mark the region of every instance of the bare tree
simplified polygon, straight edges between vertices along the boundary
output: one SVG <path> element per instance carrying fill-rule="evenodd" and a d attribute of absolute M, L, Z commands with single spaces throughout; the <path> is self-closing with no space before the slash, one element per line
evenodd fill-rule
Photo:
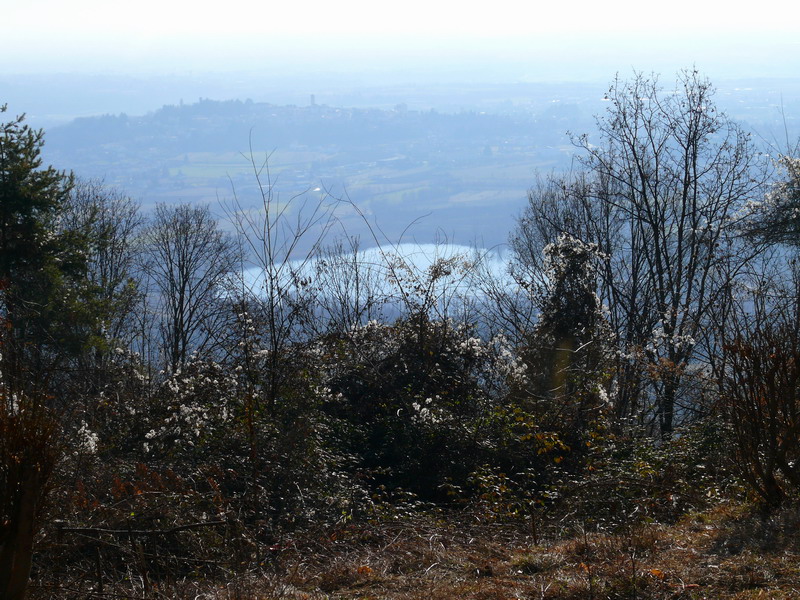
<path fill-rule="evenodd" d="M 136 201 L 113 188 L 108 187 L 99 181 L 78 179 L 71 191 L 61 222 L 63 228 L 86 232 L 89 243 L 89 254 L 87 262 L 87 280 L 96 288 L 99 298 L 108 304 L 109 314 L 104 324 L 109 337 L 115 339 L 121 337 L 126 326 L 126 320 L 133 308 L 136 294 L 136 257 L 139 251 L 139 237 L 144 221 Z"/>
<path fill-rule="evenodd" d="M 146 232 L 146 247 L 143 268 L 157 295 L 158 311 L 166 364 L 173 373 L 193 351 L 202 352 L 209 349 L 216 337 L 224 328 L 228 312 L 225 307 L 223 289 L 237 265 L 236 247 L 230 237 L 221 231 L 208 206 L 177 205 L 173 206 L 159 205 Z"/>
<path fill-rule="evenodd" d="M 80 370 L 87 374 L 81 381 L 96 389 L 104 376 L 110 352 L 120 346 L 129 347 L 135 334 L 133 315 L 141 300 L 141 288 L 136 264 L 140 246 L 140 234 L 144 219 L 140 214 L 138 203 L 114 189 L 105 186 L 99 181 L 77 180 L 68 197 L 59 225 L 63 230 L 78 233 L 86 238 L 86 285 L 88 289 L 86 300 L 97 317 L 95 321 L 95 330 L 91 332 L 94 343 L 81 358 Z"/>
<path fill-rule="evenodd" d="M 369 268 L 380 273 L 386 282 L 383 302 L 391 305 L 400 316 L 411 319 L 421 318 L 420 323 L 433 319 L 440 320 L 456 318 L 466 324 L 476 317 L 474 295 L 479 286 L 478 268 L 485 259 L 487 254 L 473 250 L 466 252 L 452 252 L 446 237 L 439 237 L 431 245 L 403 244 L 402 239 L 417 223 L 418 219 L 408 224 L 396 242 L 391 240 L 376 222 L 371 222 L 363 211 L 352 200 L 347 199 L 346 204 L 360 217 L 375 245 L 372 251 L 375 257 Z"/>
<path fill-rule="evenodd" d="M 601 272 L 600 293 L 619 343 L 617 402 L 618 415 L 652 417 L 663 436 L 671 435 L 678 412 L 692 407 L 681 405 L 680 390 L 690 364 L 701 356 L 699 345 L 709 313 L 725 296 L 726 285 L 759 251 L 739 244 L 736 234 L 742 207 L 764 191 L 757 156 L 747 134 L 713 106 L 713 87 L 695 71 L 682 73 L 673 91 L 665 92 L 656 79 L 636 74 L 630 82 L 615 80 L 606 96 L 610 104 L 607 113 L 598 119 L 599 142 L 583 135 L 574 141 L 584 153 L 580 160 L 585 173 L 553 179 L 531 191 L 528 208 L 521 219 L 515 239 L 517 252 L 524 263 L 560 232 L 597 245 L 608 258 Z"/>
<path fill-rule="evenodd" d="M 290 345 L 302 338 L 303 327 L 314 310 L 314 298 L 312 282 L 313 262 L 334 222 L 332 218 L 333 204 L 325 191 L 315 199 L 306 191 L 282 200 L 275 190 L 269 167 L 269 154 L 260 162 L 252 151 L 248 157 L 256 185 L 255 203 L 245 203 L 234 188 L 232 197 L 225 207 L 229 219 L 239 235 L 243 267 L 239 290 L 240 317 L 247 311 L 247 318 L 239 319 L 246 325 L 256 319 L 258 326 L 246 326 L 243 330 L 255 329 L 258 336 L 258 350 L 248 341 L 241 346 L 248 352 L 257 352 L 266 359 L 263 371 L 266 379 L 258 394 L 251 390 L 254 411 L 260 407 L 262 395 L 270 411 L 274 407 L 283 386 L 291 376 L 291 369 L 287 368 L 287 351 Z M 254 356 L 244 356 L 242 360 L 255 366 Z"/>
<path fill-rule="evenodd" d="M 319 334 L 330 333 L 344 333 L 371 320 L 384 318 L 386 306 L 390 300 L 386 293 L 385 279 L 378 265 L 371 263 L 366 259 L 358 238 L 344 236 L 323 250 L 314 264 L 314 284 L 319 296 L 318 307 L 310 317 L 309 329 Z"/>

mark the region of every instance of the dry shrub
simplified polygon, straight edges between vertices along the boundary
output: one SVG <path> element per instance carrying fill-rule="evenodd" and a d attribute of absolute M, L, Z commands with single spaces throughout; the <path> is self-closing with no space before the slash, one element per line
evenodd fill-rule
<path fill-rule="evenodd" d="M 757 310 L 754 316 L 739 325 L 736 337 L 727 344 L 729 367 L 723 380 L 723 400 L 734 435 L 737 465 L 742 476 L 756 494 L 770 507 L 779 506 L 789 492 L 800 493 L 800 435 L 800 333 L 796 319 L 782 312 L 774 315 Z"/>
<path fill-rule="evenodd" d="M 39 399 L 17 394 L 1 394 L 0 399 L 0 597 L 6 600 L 21 600 L 25 595 L 32 564 L 34 541 L 43 524 L 45 501 L 50 490 L 50 480 L 60 455 L 58 439 L 59 427 L 54 417 Z"/>

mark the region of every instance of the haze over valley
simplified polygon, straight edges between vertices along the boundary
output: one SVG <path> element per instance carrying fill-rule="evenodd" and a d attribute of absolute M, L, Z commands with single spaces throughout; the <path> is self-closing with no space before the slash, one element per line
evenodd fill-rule
<path fill-rule="evenodd" d="M 81 177 L 101 180 L 140 201 L 146 210 L 159 203 L 217 204 L 235 195 L 246 204 L 259 201 L 251 158 L 260 166 L 267 159 L 274 192 L 287 198 L 305 191 L 353 201 L 392 242 L 444 240 L 487 247 L 503 244 L 537 176 L 578 167 L 572 138 L 594 130 L 594 117 L 608 109 L 603 84 L 590 82 L 564 83 L 515 83 L 499 84 L 444 84 L 334 88 L 300 97 L 299 92 L 269 93 L 285 103 L 239 98 L 219 100 L 179 98 L 177 102 L 130 114 L 123 112 L 56 120 L 40 98 L 32 122 L 49 122 L 43 156 L 56 167 L 73 171 Z M 717 96 L 720 107 L 754 133 L 765 147 L 778 148 L 797 132 L 800 109 L 800 79 L 722 81 Z M 118 80 L 84 77 L 87 86 L 64 89 L 65 107 L 93 94 L 86 93 Z M 362 218 L 344 210 L 338 231 L 369 238 Z M 158 97 L 157 79 L 141 79 L 138 99 L 130 105 L 143 106 L 147 101 L 147 91 Z M 119 91 L 106 97 L 109 105 L 124 106 L 127 96 Z M 31 78 L 21 89 L 42 91 L 43 81 Z M 218 84 L 209 86 L 219 94 L 224 93 Z M 240 81 L 235 88 L 244 92 L 247 86 Z M 188 89 L 177 84 L 172 93 Z M 121 79 L 133 87 L 137 80 Z M 54 83 L 67 86 L 64 77 Z"/>

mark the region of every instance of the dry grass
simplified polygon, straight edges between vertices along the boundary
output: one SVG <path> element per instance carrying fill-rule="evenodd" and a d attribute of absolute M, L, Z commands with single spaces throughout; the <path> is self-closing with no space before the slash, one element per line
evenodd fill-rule
<path fill-rule="evenodd" d="M 710 511 L 689 516 L 673 526 L 638 523 L 616 533 L 587 531 L 576 525 L 570 533 L 535 545 L 527 532 L 512 524 L 488 523 L 475 516 L 405 518 L 400 522 L 351 525 L 287 540 L 274 562 L 263 572 L 240 576 L 221 586 L 191 582 L 151 592 L 153 598 L 184 598 L 216 600 L 378 600 L 388 600 L 639 599 L 763 599 L 800 598 L 800 509 L 789 509 L 768 518 L 749 513 L 738 507 L 720 506 Z"/>
<path fill-rule="evenodd" d="M 456 523 L 408 522 L 373 533 L 370 544 L 330 543 L 326 552 L 317 552 L 315 559 L 305 561 L 302 550 L 285 558 L 284 568 L 299 564 L 304 566 L 295 573 L 291 583 L 299 589 L 324 593 L 327 598 L 381 598 L 403 600 L 429 600 L 456 598 L 481 600 L 603 598 L 671 599 L 686 598 L 800 598 L 800 512 L 789 510 L 761 522 L 758 515 L 745 514 L 728 507 L 719 507 L 713 511 L 688 517 L 676 525 L 636 524 L 617 534 L 588 532 L 576 527 L 573 535 L 534 545 L 530 537 L 513 526 L 472 521 Z"/>

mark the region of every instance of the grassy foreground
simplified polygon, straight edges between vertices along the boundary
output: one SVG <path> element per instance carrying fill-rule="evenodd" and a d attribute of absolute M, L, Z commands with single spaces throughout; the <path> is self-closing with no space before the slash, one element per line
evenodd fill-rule
<path fill-rule="evenodd" d="M 74 579 L 33 584 L 31 598 L 156 598 L 234 600 L 284 600 L 361 599 L 433 600 L 457 598 L 483 600 L 542 599 L 703 599 L 800 598 L 800 508 L 795 506 L 767 515 L 742 505 L 721 504 L 702 512 L 689 514 L 668 525 L 631 519 L 631 524 L 616 527 L 612 533 L 576 523 L 568 515 L 541 524 L 536 532 L 528 524 L 495 522 L 472 510 L 446 515 L 437 512 L 411 515 L 360 524 L 348 524 L 323 531 L 308 531 L 278 543 L 259 567 L 232 574 L 226 583 L 204 581 L 188 576 L 180 580 L 152 582 L 138 574 L 99 589 L 91 573 L 75 574 Z"/>

